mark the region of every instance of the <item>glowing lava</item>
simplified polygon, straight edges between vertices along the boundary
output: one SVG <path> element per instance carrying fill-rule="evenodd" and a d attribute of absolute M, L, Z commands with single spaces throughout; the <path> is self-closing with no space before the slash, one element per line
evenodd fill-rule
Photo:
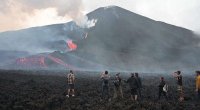
<path fill-rule="evenodd" d="M 65 62 L 58 58 L 51 56 L 53 55 L 48 55 L 48 58 L 55 62 L 55 63 L 65 66 L 66 68 L 75 69 L 75 68 L 65 63 Z"/>
<path fill-rule="evenodd" d="M 20 58 L 16 60 L 18 61 L 16 61 L 18 65 L 29 66 L 37 65 L 38 66 L 42 67 L 46 67 L 45 61 L 45 57 L 41 56 L 37 57 L 25 58 Z"/>
<path fill-rule="evenodd" d="M 77 45 L 75 43 L 74 44 L 72 40 L 67 40 L 67 44 L 71 51 L 74 50 L 78 49 L 77 48 Z"/>

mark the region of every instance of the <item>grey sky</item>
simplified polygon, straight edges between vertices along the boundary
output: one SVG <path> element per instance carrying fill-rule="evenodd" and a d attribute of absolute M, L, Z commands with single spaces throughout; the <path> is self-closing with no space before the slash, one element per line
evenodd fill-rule
<path fill-rule="evenodd" d="M 41 0 L 26 0 L 0 0 L 0 32 L 9 30 L 20 29 L 35 26 L 39 26 L 43 25 L 59 23 L 68 21 L 71 19 L 76 19 L 77 16 L 80 16 L 80 12 L 89 12 L 100 7 L 112 5 L 116 5 L 131 11 L 150 18 L 156 20 L 161 21 L 175 25 L 187 28 L 200 33 L 200 21 L 198 20 L 200 17 L 200 0 Z"/>
<path fill-rule="evenodd" d="M 84 5 L 86 10 L 90 11 L 98 7 L 106 6 L 111 5 L 116 5 L 122 7 L 131 11 L 150 18 L 156 20 L 161 21 L 175 25 L 187 28 L 197 32 L 200 32 L 200 20 L 199 22 L 200 14 L 200 0 L 83 0 L 85 5 Z"/>

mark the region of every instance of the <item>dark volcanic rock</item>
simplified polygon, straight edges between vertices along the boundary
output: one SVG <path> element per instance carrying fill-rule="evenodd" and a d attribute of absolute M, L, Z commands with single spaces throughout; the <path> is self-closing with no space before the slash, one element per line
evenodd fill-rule
<path fill-rule="evenodd" d="M 60 71 L 56 72 L 51 71 L 47 71 L 45 73 L 51 72 L 55 74 L 44 75 L 44 71 L 37 71 L 37 74 L 33 71 L 0 71 L 1 76 L 0 79 L 0 109 L 3 110 L 48 110 L 109 110 L 169 110 L 200 110 L 200 105 L 193 94 L 195 89 L 194 85 L 195 81 L 192 75 L 184 76 L 184 92 L 186 97 L 190 97 L 192 99 L 181 102 L 178 101 L 178 94 L 175 88 L 169 88 L 169 95 L 173 94 L 169 100 L 165 100 L 163 96 L 160 100 L 156 100 L 158 97 L 158 88 L 157 86 L 159 79 L 160 74 L 152 74 L 151 76 L 147 76 L 144 73 L 141 77 L 144 86 L 142 90 L 143 100 L 135 101 L 131 101 L 129 88 L 127 84 L 123 84 L 124 99 L 113 99 L 113 85 L 111 83 L 110 86 L 111 90 L 110 91 L 112 101 L 109 102 L 104 100 L 100 100 L 101 92 L 99 92 L 101 89 L 101 81 L 98 74 L 94 72 L 75 72 L 77 78 L 76 83 L 76 96 L 68 98 L 62 93 L 67 91 L 67 85 L 65 73 Z M 174 79 L 168 76 L 169 75 L 163 75 L 170 86 L 176 86 Z M 128 79 L 127 75 L 122 74 L 122 79 Z M 114 77 L 113 73 L 111 76 Z M 152 97 L 147 97 L 150 95 Z"/>

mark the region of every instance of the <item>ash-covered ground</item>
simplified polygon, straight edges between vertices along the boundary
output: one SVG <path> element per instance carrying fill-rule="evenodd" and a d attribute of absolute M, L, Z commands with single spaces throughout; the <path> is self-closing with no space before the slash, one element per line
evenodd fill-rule
<path fill-rule="evenodd" d="M 66 76 L 67 72 L 61 71 L 12 71 L 0 70 L 0 110 L 200 110 L 200 103 L 195 98 L 196 95 L 195 90 L 195 74 L 187 75 L 183 75 L 184 89 L 185 97 L 185 101 L 181 102 L 178 101 L 178 94 L 176 90 L 176 82 L 170 73 L 165 75 L 148 73 L 144 74 L 139 74 L 142 79 L 143 87 L 142 91 L 143 99 L 137 102 L 131 101 L 130 97 L 130 93 L 129 89 L 128 84 L 123 84 L 124 99 L 113 99 L 109 102 L 103 101 L 100 100 L 101 94 L 101 84 L 100 73 L 94 72 L 75 72 L 76 80 L 76 86 L 75 84 L 76 92 L 76 96 L 68 98 L 65 96 L 67 87 L 67 83 Z M 167 101 L 163 96 L 161 100 L 157 100 L 159 78 L 160 76 L 164 77 L 169 86 L 169 90 L 168 95 L 169 99 Z M 126 79 L 131 75 L 128 73 L 121 73 L 121 78 Z M 110 92 L 113 97 L 113 85 L 111 80 L 110 87 Z M 110 75 L 114 77 L 115 72 Z"/>

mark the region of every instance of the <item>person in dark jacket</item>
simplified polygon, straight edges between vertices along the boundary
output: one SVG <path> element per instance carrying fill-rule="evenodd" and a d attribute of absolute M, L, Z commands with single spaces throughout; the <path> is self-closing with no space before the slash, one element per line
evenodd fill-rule
<path fill-rule="evenodd" d="M 131 100 L 133 100 L 137 101 L 138 97 L 137 92 L 137 88 L 138 90 L 139 85 L 135 77 L 134 78 L 134 74 L 132 73 L 130 78 L 125 82 L 128 83 L 131 90 Z"/>
<path fill-rule="evenodd" d="M 161 77 L 160 80 L 158 87 L 159 88 L 158 99 L 160 99 L 161 95 L 165 96 L 166 100 L 167 98 L 167 93 L 168 92 L 164 91 L 164 87 L 166 84 L 164 80 L 164 77 Z"/>
<path fill-rule="evenodd" d="M 142 99 L 141 90 L 142 88 L 142 84 L 141 79 L 138 74 L 139 73 L 135 73 L 135 77 L 138 83 L 138 87 L 137 91 L 140 98 Z"/>

